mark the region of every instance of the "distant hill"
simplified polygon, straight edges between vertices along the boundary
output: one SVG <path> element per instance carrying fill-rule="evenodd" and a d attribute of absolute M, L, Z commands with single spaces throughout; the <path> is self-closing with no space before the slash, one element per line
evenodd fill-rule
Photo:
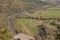
<path fill-rule="evenodd" d="M 4 5 L 3 4 L 0 8 L 0 9 L 3 13 L 9 12 L 7 13 L 20 13 L 24 11 L 28 11 L 29 12 L 42 9 L 43 8 L 49 6 L 47 5 L 51 6 L 52 5 L 53 7 L 54 3 L 53 5 L 54 1 L 52 0 L 53 1 L 49 0 L 50 1 L 46 0 L 45 1 L 39 0 L 9 0 L 11 1 L 7 0 L 9 1 L 6 0 L 4 2 L 3 0 L 0 4 L 2 3 L 6 5 Z M 60 3 L 58 0 L 58 5 Z M 5 4 L 9 4 L 7 5 Z M 1 8 L 2 8 L 2 9 L 1 10 Z M 2 11 L 2 10 L 3 10 L 4 11 Z"/>
<path fill-rule="evenodd" d="M 14 9 L 18 9 L 14 12 L 17 12 L 22 11 L 20 12 L 26 11 L 31 12 L 32 11 L 39 10 L 44 7 L 51 6 L 58 6 L 55 4 L 59 2 L 60 1 L 52 0 L 48 0 L 50 1 L 46 0 L 45 1 L 39 0 L 15 0 L 12 5 L 14 7 L 16 8 Z"/>
<path fill-rule="evenodd" d="M 11 12 L 15 13 L 19 13 L 25 11 L 32 11 L 37 10 L 45 6 L 45 5 L 49 5 L 49 3 L 39 0 L 11 0 L 9 1 L 5 0 L 7 1 L 2 1 L 3 4 L 2 4 L 0 8 L 2 7 L 1 11 L 3 12 L 4 13 L 8 12 L 9 13 L 13 13 Z M 1 3 L 0 2 L 0 4 L 1 4 Z M 6 5 L 7 4 L 9 5 Z M 2 11 L 2 10 L 3 10 L 4 11 Z"/>

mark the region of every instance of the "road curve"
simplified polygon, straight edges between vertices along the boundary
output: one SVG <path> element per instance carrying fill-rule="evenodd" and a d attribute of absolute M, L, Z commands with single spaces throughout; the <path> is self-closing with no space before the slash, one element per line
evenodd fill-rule
<path fill-rule="evenodd" d="M 16 33 L 16 31 L 13 25 L 12 21 L 11 16 L 8 16 L 7 20 L 8 22 L 8 29 L 12 34 L 13 35 L 17 34 Z"/>

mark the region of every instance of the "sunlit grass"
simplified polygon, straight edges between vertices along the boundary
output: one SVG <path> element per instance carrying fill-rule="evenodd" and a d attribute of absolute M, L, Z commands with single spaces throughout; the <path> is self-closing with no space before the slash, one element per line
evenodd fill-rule
<path fill-rule="evenodd" d="M 33 20 L 33 19 L 18 19 L 15 22 L 17 24 L 17 27 L 18 25 L 22 25 L 23 27 L 25 26 L 26 29 L 30 31 L 32 35 L 36 35 L 37 32 L 37 27 L 39 24 L 41 24 L 42 21 L 39 20 Z M 24 25 L 24 26 L 23 25 Z"/>
<path fill-rule="evenodd" d="M 48 9 L 46 10 L 38 11 L 30 14 L 30 16 L 35 16 L 33 17 L 37 16 L 39 17 L 42 16 L 44 18 L 60 18 L 60 9 Z"/>

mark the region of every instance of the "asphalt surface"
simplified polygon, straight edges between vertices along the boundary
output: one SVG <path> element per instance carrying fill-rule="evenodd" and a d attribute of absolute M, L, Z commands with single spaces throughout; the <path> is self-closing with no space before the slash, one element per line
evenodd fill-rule
<path fill-rule="evenodd" d="M 11 35 L 15 35 L 16 34 L 15 29 L 12 22 L 11 16 L 8 16 L 7 20 L 8 22 L 8 30 L 13 34 Z"/>

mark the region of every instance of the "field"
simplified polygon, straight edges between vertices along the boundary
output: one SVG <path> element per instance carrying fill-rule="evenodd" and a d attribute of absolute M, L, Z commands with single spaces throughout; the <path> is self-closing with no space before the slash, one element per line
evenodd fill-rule
<path fill-rule="evenodd" d="M 30 18 L 26 19 L 27 18 L 15 18 L 14 22 L 15 26 L 19 27 L 18 26 L 20 27 L 16 29 L 19 29 L 20 28 L 21 30 L 21 27 L 24 29 L 23 32 L 27 32 L 26 33 L 31 35 L 34 36 L 38 34 L 39 31 L 38 28 L 39 30 L 38 25 L 41 25 L 43 21 L 46 22 L 47 26 L 46 27 L 50 30 L 57 30 L 57 26 L 55 26 L 52 24 L 50 24 L 56 21 L 54 20 L 53 19 L 56 18 L 60 18 L 60 9 L 47 9 L 45 10 L 41 10 L 33 13 L 27 14 L 26 15 L 30 17 L 35 17 L 33 18 L 28 19 Z M 53 20 L 46 20 L 34 19 L 36 17 L 40 18 L 42 16 L 44 18 L 53 18 L 51 19 Z M 59 22 L 56 23 L 60 24 L 60 20 Z M 17 31 L 18 31 L 19 30 L 17 30 Z"/>
<path fill-rule="evenodd" d="M 30 34 L 35 35 L 37 32 L 36 28 L 37 29 L 36 25 L 37 26 L 39 24 L 41 24 L 41 21 L 39 20 L 27 19 L 18 19 L 14 22 L 17 23 L 15 24 L 19 26 L 26 30 L 27 33 Z M 22 26 L 20 26 L 20 25 L 21 25 Z"/>
<path fill-rule="evenodd" d="M 44 25 L 46 24 L 46 26 L 48 28 L 47 30 L 52 30 L 52 31 L 50 31 L 50 32 L 53 32 L 59 29 L 57 27 L 56 24 L 58 24 L 60 26 L 60 9 L 56 9 L 56 8 L 48 8 L 49 9 L 39 10 L 35 12 L 29 13 L 29 14 L 26 13 L 26 14 L 23 14 L 23 16 L 21 16 L 22 18 L 15 16 L 12 17 L 12 21 L 13 21 L 14 26 L 19 34 L 20 32 L 23 32 L 23 33 L 31 35 L 31 36 L 34 36 L 40 33 L 39 32 L 41 31 L 39 29 L 38 26 L 41 25 L 43 22 L 47 22 Z M 0 14 L 0 37 L 3 38 L 3 40 L 5 40 L 5 39 L 7 40 L 11 38 L 11 35 L 7 27 L 8 27 L 8 24 L 7 24 L 7 14 L 4 14 L 4 15 L 3 14 Z M 59 19 L 59 21 L 56 22 L 56 19 Z M 28 17 L 27 19 L 26 17 Z M 43 18 L 42 20 L 41 18 Z M 54 23 L 52 24 L 52 23 Z M 53 30 L 55 30 L 53 31 Z M 4 33 L 4 32 L 6 32 Z M 24 16 L 25 15 L 25 16 Z M 23 16 L 24 16 L 24 17 Z M 54 24 L 55 23 L 55 24 Z M 41 26 L 40 26 L 41 27 Z M 49 33 L 49 32 L 48 33 Z M 59 33 L 58 33 L 59 34 Z M 3 35 L 3 36 L 2 36 Z"/>
<path fill-rule="evenodd" d="M 38 11 L 34 13 L 28 14 L 31 16 L 38 16 L 38 17 L 42 16 L 44 18 L 60 18 L 60 9 L 55 9 L 49 8 L 49 9 Z"/>

